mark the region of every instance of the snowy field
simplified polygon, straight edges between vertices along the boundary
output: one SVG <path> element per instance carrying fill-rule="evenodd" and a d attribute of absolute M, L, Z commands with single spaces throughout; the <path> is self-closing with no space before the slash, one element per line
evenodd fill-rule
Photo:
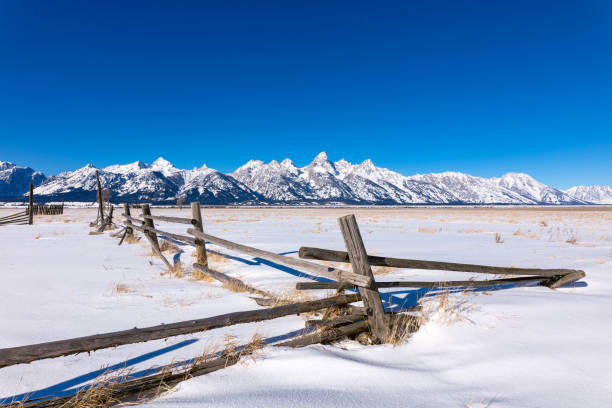
<path fill-rule="evenodd" d="M 145 404 L 155 408 L 216 406 L 225 407 L 325 406 L 438 407 L 608 407 L 612 405 L 612 208 L 526 208 L 300 209 L 202 209 L 207 233 L 263 249 L 295 256 L 300 245 L 344 250 L 336 218 L 355 212 L 368 253 L 399 257 L 505 266 L 583 269 L 587 276 L 572 287 L 555 290 L 531 285 L 487 291 L 464 291 L 446 296 L 441 292 L 394 289 L 385 297 L 395 304 L 413 305 L 424 294 L 425 324 L 404 345 L 363 346 L 353 341 L 296 349 L 265 347 L 257 358 L 184 382 L 173 391 Z M 90 235 L 89 222 L 95 219 L 95 209 L 68 209 L 62 216 L 37 216 L 34 226 L 0 226 L 0 348 L 11 347 L 259 308 L 245 293 L 234 293 L 217 284 L 194 279 L 191 269 L 193 247 L 185 246 L 169 258 L 186 266 L 182 277 L 169 273 L 144 240 L 120 246 L 110 234 Z M 266 322 L 240 325 L 201 333 L 0 368 L 0 399 L 6 402 L 29 393 L 31 397 L 69 394 L 109 369 L 134 372 L 181 361 L 224 347 L 228 335 L 237 343 L 247 342 L 256 332 L 269 339 L 304 328 L 305 317 L 290 316 Z M 211 266 L 265 290 L 298 298 L 294 283 L 308 280 L 245 256 L 209 245 Z M 483 278 L 489 275 L 379 268 L 376 280 L 429 280 Z M 190 217 L 190 209 L 153 209 L 153 214 Z M 158 223 L 159 228 L 184 234 L 185 225 Z M 0 218 L 16 210 L 0 209 Z M 323 291 L 306 295 L 324 296 Z"/>

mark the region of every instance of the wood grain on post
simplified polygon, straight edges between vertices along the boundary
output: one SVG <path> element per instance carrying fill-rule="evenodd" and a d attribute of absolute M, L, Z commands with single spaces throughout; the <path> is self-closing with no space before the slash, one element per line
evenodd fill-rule
<path fill-rule="evenodd" d="M 198 202 L 191 202 L 192 218 L 192 223 L 195 229 L 200 232 L 203 232 L 203 222 L 201 214 L 200 203 Z M 205 244 L 203 240 L 197 240 L 196 243 L 196 262 L 206 268 L 208 265 Z"/>
<path fill-rule="evenodd" d="M 97 197 L 99 208 L 98 216 L 99 216 L 100 223 L 103 223 L 104 219 L 104 213 L 102 195 L 102 191 L 100 179 L 98 170 L 96 170 L 97 190 L 98 190 Z"/>
<path fill-rule="evenodd" d="M 126 231 L 129 236 L 133 236 L 133 230 L 131 227 L 132 223 L 130 219 L 126 219 Z M 124 209 L 124 215 L 131 216 L 129 204 L 128 203 L 124 203 L 123 205 Z"/>
<path fill-rule="evenodd" d="M 144 234 L 147 238 L 151 244 L 153 250 L 158 256 L 166 265 L 170 269 L 174 268 L 164 256 L 161 251 L 155 230 L 155 227 L 152 218 L 144 218 L 144 226 L 147 227 L 144 231 Z M 143 216 L 151 215 L 150 205 L 146 203 L 142 205 L 142 210 Z"/>
<path fill-rule="evenodd" d="M 433 270 L 442 270 L 449 271 L 478 273 L 508 275 L 533 275 L 549 277 L 571 273 L 577 271 L 572 269 L 549 269 L 505 267 L 469 264 L 456 263 L 387 257 L 367 255 L 368 262 L 373 266 L 384 266 L 398 268 Z M 306 259 L 313 259 L 336 262 L 349 262 L 348 252 L 308 247 L 301 247 L 299 250 L 299 257 Z"/>
<path fill-rule="evenodd" d="M 31 225 L 33 224 L 34 207 L 33 190 L 33 183 L 34 182 L 30 181 L 29 188 L 29 207 L 28 220 L 28 224 Z"/>
<path fill-rule="evenodd" d="M 200 332 L 233 325 L 275 319 L 284 316 L 315 311 L 335 306 L 359 301 L 362 298 L 358 295 L 340 295 L 332 297 L 270 308 L 230 313 L 202 319 L 192 320 L 143 328 L 138 328 L 83 337 L 32 345 L 0 349 L 0 367 L 23 363 L 49 358 L 129 344 L 167 338 L 168 337 Z"/>
<path fill-rule="evenodd" d="M 144 216 L 150 216 L 151 214 L 150 205 L 147 203 L 143 204 L 142 205 L 142 212 L 144 220 L 144 225 L 152 229 L 156 229 L 153 221 L 152 218 L 144 218 Z M 145 235 L 149 236 L 156 247 L 159 248 L 159 244 L 156 233 L 149 230 L 145 232 Z"/>
<path fill-rule="evenodd" d="M 389 329 L 384 309 L 367 256 L 366 250 L 354 215 L 351 214 L 340 218 L 338 220 L 345 243 L 352 268 L 354 273 L 366 276 L 371 279 L 371 285 L 359 287 L 359 291 L 362 296 L 364 305 L 368 316 L 368 323 L 375 342 L 383 342 L 388 336 Z"/>

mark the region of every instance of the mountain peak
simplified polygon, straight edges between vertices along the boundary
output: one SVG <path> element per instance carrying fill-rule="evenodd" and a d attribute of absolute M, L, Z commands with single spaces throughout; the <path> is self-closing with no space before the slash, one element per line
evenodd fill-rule
<path fill-rule="evenodd" d="M 328 157 L 326 153 L 327 152 L 322 151 L 314 158 L 313 162 L 329 161 Z"/>
<path fill-rule="evenodd" d="M 8 169 L 17 167 L 14 163 L 6 161 L 0 161 L 0 170 L 6 170 Z"/>
<path fill-rule="evenodd" d="M 295 166 L 292 160 L 288 158 L 286 158 L 279 164 L 283 167 L 287 168 L 291 168 L 295 167 Z"/>
<path fill-rule="evenodd" d="M 168 161 L 162 157 L 157 158 L 152 164 L 153 167 L 169 169 L 174 168 L 173 164 Z"/>

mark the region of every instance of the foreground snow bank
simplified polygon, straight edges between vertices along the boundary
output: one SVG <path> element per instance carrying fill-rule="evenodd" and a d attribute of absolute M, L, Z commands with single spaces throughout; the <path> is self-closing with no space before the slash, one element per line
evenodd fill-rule
<path fill-rule="evenodd" d="M 612 333 L 610 292 L 612 288 L 612 213 L 603 210 L 512 209 L 373 209 L 356 211 L 368 252 L 386 255 L 507 266 L 563 267 L 584 269 L 588 277 L 573 288 L 563 288 L 556 291 L 538 287 L 524 287 L 486 292 L 452 294 L 440 309 L 440 295 L 427 298 L 428 322 L 404 346 L 363 346 L 347 341 L 334 346 L 313 346 L 299 350 L 268 347 L 258 359 L 181 383 L 177 390 L 147 404 L 152 407 L 219 406 L 407 406 L 512 407 L 607 406 L 612 399 L 611 357 L 608 349 Z M 0 306 L 0 347 L 15 346 L 258 308 L 246 295 L 227 291 L 218 284 L 189 280 L 189 270 L 183 278 L 170 275 L 145 244 L 118 245 L 108 234 L 89 236 L 87 222 L 95 218 L 95 209 L 70 209 L 62 216 L 39 216 L 35 226 L 7 226 L 0 229 L 2 240 Z M 0 369 L 0 397 L 13 397 L 33 391 L 39 396 L 67 394 L 86 384 L 110 366 L 125 367 L 135 372 L 181 360 L 221 347 L 227 334 L 246 342 L 256 330 L 265 337 L 280 336 L 303 327 L 303 317 L 291 316 L 260 324 L 249 324 L 197 334 L 19 365 Z M 291 253 L 303 245 L 341 249 L 343 244 L 335 219 L 347 210 L 205 209 L 206 228 L 210 233 L 275 252 Z M 214 267 L 266 290 L 289 291 L 299 279 L 288 271 L 211 246 L 211 250 L 233 257 L 212 256 Z M 407 270 L 397 270 L 378 276 L 377 280 L 463 278 L 470 274 Z M 393 291 L 393 301 L 412 302 L 415 291 Z M 173 256 L 187 265 L 192 262 L 191 247 L 181 247 L 183 252 Z M 178 215 L 179 210 L 157 210 L 159 214 Z M 184 226 L 165 226 L 169 231 L 183 232 Z M 494 233 L 502 234 L 503 244 L 495 242 Z"/>

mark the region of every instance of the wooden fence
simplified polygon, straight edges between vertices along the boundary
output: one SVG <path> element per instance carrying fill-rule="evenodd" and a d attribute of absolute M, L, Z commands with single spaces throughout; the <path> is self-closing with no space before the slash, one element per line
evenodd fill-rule
<path fill-rule="evenodd" d="M 33 190 L 33 182 L 31 181 L 29 185 L 29 204 L 26 210 L 3 217 L 0 218 L 0 226 L 5 225 L 11 224 L 24 225 L 29 224 L 29 225 L 33 224 L 34 219 L 33 217 L 34 213 L 33 209 L 34 205 Z"/>
<path fill-rule="evenodd" d="M 60 205 L 54 205 L 42 204 L 34 205 L 30 208 L 29 206 L 26 211 L 29 214 L 30 211 L 32 211 L 33 215 L 59 215 L 63 214 L 64 210 L 64 205 L 63 203 Z"/>
<path fill-rule="evenodd" d="M 428 288 L 491 286 L 535 282 L 553 288 L 575 281 L 585 276 L 584 271 L 567 269 L 512 268 L 373 256 L 367 254 L 354 214 L 337 219 L 344 240 L 346 251 L 301 247 L 298 259 L 233 242 L 205 233 L 200 203 L 191 203 L 191 218 L 153 215 L 149 204 L 142 204 L 141 219 L 132 215 L 128 204 L 124 204 L 124 229 L 119 245 L 136 231 L 142 232 L 154 251 L 170 269 L 174 266 L 164 257 L 158 239 L 171 239 L 195 245 L 196 256 L 195 269 L 217 280 L 234 285 L 240 289 L 261 296 L 254 299 L 261 305 L 274 305 L 270 308 L 229 313 L 222 315 L 143 328 L 137 328 L 33 345 L 0 349 L 0 367 L 139 342 L 143 342 L 239 324 L 273 319 L 289 315 L 338 308 L 334 318 L 307 321 L 302 335 L 276 345 L 302 347 L 311 344 L 332 341 L 342 337 L 367 332 L 373 343 L 383 343 L 392 340 L 392 333 L 399 323 L 413 331 L 418 325 L 415 315 L 400 314 L 385 310 L 378 288 L 409 287 Z M 323 276 L 331 280 L 327 282 L 301 282 L 296 285 L 297 290 L 336 289 L 337 295 L 322 299 L 283 305 L 279 305 L 275 295 L 253 287 L 244 282 L 212 269 L 206 255 L 206 242 L 231 250 L 257 257 L 281 265 L 307 272 L 315 277 Z M 225 351 L 219 358 L 198 362 L 180 372 L 169 370 L 143 378 L 123 381 L 112 389 L 109 397 L 133 397 L 164 384 L 174 384 L 192 376 L 205 374 L 235 363 L 244 355 Z M 388 282 L 376 282 L 371 265 L 393 267 L 491 274 L 515 275 L 518 277 L 476 281 Z M 51 400 L 22 402 L 20 407 L 60 406 L 67 401 L 64 397 Z M 156 222 L 185 224 L 188 228 L 185 235 L 165 231 L 156 226 Z M 352 271 L 320 264 L 305 259 L 330 261 L 350 264 Z M 357 293 L 345 294 L 344 289 L 354 289 Z M 349 304 L 363 301 L 363 308 Z M 417 311 L 417 307 L 403 310 Z M 105 220 L 102 212 L 98 219 Z"/>

